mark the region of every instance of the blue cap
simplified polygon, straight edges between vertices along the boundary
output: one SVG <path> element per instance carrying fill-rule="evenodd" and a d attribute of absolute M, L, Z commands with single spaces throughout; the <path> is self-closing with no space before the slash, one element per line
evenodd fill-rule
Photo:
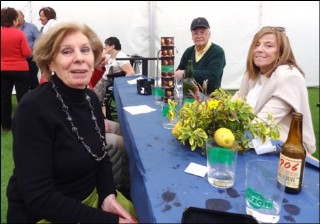
<path fill-rule="evenodd" d="M 196 18 L 192 21 L 191 26 L 191 31 L 198 27 L 210 28 L 208 21 L 203 17 L 199 17 L 197 18 Z"/>

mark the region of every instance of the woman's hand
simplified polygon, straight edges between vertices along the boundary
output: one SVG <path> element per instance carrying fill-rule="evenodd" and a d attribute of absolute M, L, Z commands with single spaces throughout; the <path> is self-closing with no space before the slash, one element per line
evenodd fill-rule
<path fill-rule="evenodd" d="M 114 194 L 111 194 L 105 198 L 101 206 L 101 207 L 103 211 L 115 214 L 119 216 L 119 223 L 138 223 L 136 219 L 130 215 L 130 213 L 125 210 L 122 206 L 116 199 Z"/>
<path fill-rule="evenodd" d="M 95 68 L 101 71 L 102 71 L 104 66 L 108 63 L 108 61 L 111 56 L 108 54 L 103 54 L 99 63 Z"/>
<path fill-rule="evenodd" d="M 110 123 L 108 121 L 110 120 L 106 119 L 104 120 L 105 122 L 105 132 L 107 133 L 111 133 L 112 130 L 111 127 Z"/>

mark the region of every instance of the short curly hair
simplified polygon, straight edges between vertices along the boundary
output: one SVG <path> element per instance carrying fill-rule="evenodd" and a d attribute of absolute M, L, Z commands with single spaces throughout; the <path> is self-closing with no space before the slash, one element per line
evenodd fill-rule
<path fill-rule="evenodd" d="M 49 19 L 47 20 L 53 19 L 57 19 L 56 17 L 56 13 L 54 9 L 50 7 L 42 7 L 39 11 L 39 16 L 42 10 L 44 14 L 47 18 Z"/>
<path fill-rule="evenodd" d="M 103 45 L 95 32 L 89 27 L 85 24 L 81 24 L 73 22 L 61 22 L 53 27 L 47 32 L 41 35 L 34 45 L 34 59 L 40 69 L 45 75 L 48 80 L 51 80 L 51 76 L 50 72 L 49 65 L 57 55 L 59 51 L 62 42 L 66 35 L 75 32 L 79 31 L 85 35 L 88 39 L 94 55 L 94 61 L 96 66 L 102 57 L 103 49 Z"/>
<path fill-rule="evenodd" d="M 16 10 L 14 8 L 8 7 L 6 7 L 1 9 L 1 26 L 6 27 L 10 27 L 14 25 L 14 19 L 15 21 L 18 17 L 18 14 Z"/>

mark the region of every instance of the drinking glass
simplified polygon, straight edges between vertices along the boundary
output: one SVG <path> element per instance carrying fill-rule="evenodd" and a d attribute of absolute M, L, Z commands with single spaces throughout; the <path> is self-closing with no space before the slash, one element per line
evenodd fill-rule
<path fill-rule="evenodd" d="M 278 163 L 272 161 L 258 159 L 246 162 L 246 189 L 245 193 L 246 197 L 246 210 L 247 214 L 252 215 L 258 222 L 267 223 L 275 223 L 279 222 L 285 186 L 277 182 L 277 171 L 270 168 L 273 167 L 278 166 Z M 283 175 L 284 181 L 287 175 Z"/>
<path fill-rule="evenodd" d="M 208 174 L 208 182 L 213 186 L 220 188 L 229 188 L 233 186 L 235 177 L 235 173 L 237 157 L 237 147 L 236 143 L 233 147 L 228 148 L 219 146 L 213 138 L 209 138 L 206 142 L 207 167 L 208 171 L 207 176 Z"/>
<path fill-rule="evenodd" d="M 160 79 L 156 77 L 155 80 L 154 86 L 152 90 L 152 94 L 154 97 L 154 103 L 157 105 L 161 105 L 163 103 L 165 92 L 165 90 L 161 85 Z"/>

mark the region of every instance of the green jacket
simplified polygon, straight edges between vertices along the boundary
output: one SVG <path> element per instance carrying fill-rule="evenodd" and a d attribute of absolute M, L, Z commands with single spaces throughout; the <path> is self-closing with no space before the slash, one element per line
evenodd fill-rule
<path fill-rule="evenodd" d="M 186 49 L 182 56 L 180 63 L 177 69 L 185 70 L 187 66 L 188 60 L 193 60 L 194 78 L 201 87 L 204 81 L 208 79 L 207 94 L 209 94 L 221 86 L 222 77 L 224 68 L 226 64 L 225 55 L 223 49 L 219 46 L 213 43 L 208 50 L 198 62 L 195 61 L 195 47 L 194 45 Z"/>

